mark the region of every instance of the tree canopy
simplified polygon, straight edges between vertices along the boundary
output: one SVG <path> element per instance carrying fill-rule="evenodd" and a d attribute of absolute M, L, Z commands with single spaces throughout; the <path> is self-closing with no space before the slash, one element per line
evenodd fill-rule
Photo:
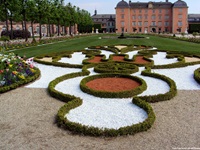
<path fill-rule="evenodd" d="M 6 30 L 12 30 L 12 22 L 21 22 L 22 24 L 22 29 L 27 31 L 26 27 L 26 23 L 27 21 L 32 23 L 39 23 L 40 25 L 40 38 L 41 36 L 41 28 L 42 24 L 47 24 L 49 29 L 48 31 L 48 35 L 51 36 L 50 27 L 50 25 L 56 25 L 58 30 L 58 36 L 60 33 L 60 28 L 58 27 L 70 27 L 69 32 L 71 35 L 71 26 L 77 25 L 79 30 L 82 32 L 88 32 L 88 27 L 92 27 L 92 20 L 90 15 L 88 11 L 81 9 L 78 7 L 74 6 L 70 3 L 66 4 L 64 4 L 64 0 L 0 0 L 0 20 L 2 21 L 6 21 Z M 10 27 L 9 25 L 8 23 L 10 23 Z"/>

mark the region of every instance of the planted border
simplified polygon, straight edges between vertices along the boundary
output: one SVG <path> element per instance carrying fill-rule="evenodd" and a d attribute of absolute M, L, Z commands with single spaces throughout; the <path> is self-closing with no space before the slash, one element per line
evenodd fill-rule
<path fill-rule="evenodd" d="M 143 91 L 147 89 L 147 87 L 146 82 L 142 79 L 134 76 L 119 74 L 102 74 L 98 75 L 95 75 L 87 77 L 81 80 L 80 87 L 83 92 L 99 97 L 106 98 L 125 98 L 132 97 L 143 92 Z M 95 79 L 101 78 L 105 78 L 107 77 L 117 77 L 128 78 L 136 81 L 140 83 L 141 85 L 138 87 L 134 89 L 130 90 L 123 91 L 119 92 L 113 92 L 99 91 L 91 89 L 90 88 L 86 86 L 86 83 Z"/>
<path fill-rule="evenodd" d="M 38 68 L 34 68 L 36 71 L 33 76 L 29 76 L 27 77 L 23 80 L 18 81 L 8 86 L 6 86 L 0 87 L 0 93 L 4 93 L 11 90 L 16 89 L 16 88 L 31 82 L 37 79 L 40 75 L 40 70 Z"/>

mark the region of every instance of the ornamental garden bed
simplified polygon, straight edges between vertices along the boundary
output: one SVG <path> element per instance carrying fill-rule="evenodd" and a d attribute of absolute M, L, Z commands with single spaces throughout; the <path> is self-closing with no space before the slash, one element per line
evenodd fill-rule
<path fill-rule="evenodd" d="M 174 60 L 170 63 L 169 58 L 162 58 L 162 62 L 167 62 L 166 64 L 170 69 L 162 69 L 167 66 L 162 65 L 157 69 L 153 69 L 153 65 L 148 67 L 145 63 L 145 68 L 138 65 L 137 66 L 129 61 L 124 61 L 124 59 L 128 53 L 122 54 L 118 51 L 110 49 L 107 51 L 115 53 L 111 56 L 123 56 L 123 62 L 115 62 L 113 59 L 105 60 L 103 55 L 95 55 L 97 54 L 93 48 L 91 56 L 89 54 L 91 50 L 84 51 L 83 55 L 87 54 L 89 58 L 83 59 L 83 64 L 66 64 L 63 62 L 57 63 L 64 57 L 75 62 L 74 57 L 81 58 L 72 54 L 76 52 L 65 54 L 57 54 L 47 55 L 55 60 L 47 64 L 55 66 L 49 66 L 38 64 L 38 66 L 43 74 L 43 76 L 37 81 L 33 83 L 34 87 L 38 87 L 37 84 L 46 85 L 51 96 L 52 96 L 67 103 L 59 109 L 57 116 L 57 124 L 75 133 L 94 136 L 114 136 L 134 134 L 140 132 L 148 130 L 153 124 L 155 120 L 155 115 L 149 102 L 157 102 L 171 99 L 176 95 L 177 89 L 181 89 L 178 80 L 182 79 L 188 85 L 184 88 L 200 89 L 199 85 L 194 85 L 193 87 L 189 84 L 188 77 L 191 81 L 191 74 L 195 71 L 195 75 L 194 79 L 199 80 L 199 71 L 200 65 L 195 65 L 200 63 L 197 61 L 190 63 L 183 61 L 178 61 L 179 65 L 185 68 L 176 68 L 176 70 L 171 69 L 173 65 Z M 145 55 L 151 53 L 143 51 L 144 56 L 140 56 L 134 57 L 135 61 L 139 57 L 139 59 L 147 58 L 155 62 L 157 58 Z M 84 63 L 95 59 L 95 57 L 100 57 L 96 63 L 92 62 Z M 134 51 L 134 45 L 125 47 L 131 51 L 131 46 Z M 41 59 L 48 56 L 45 55 L 36 57 Z M 100 51 L 103 46 L 97 46 L 99 52 Z M 148 90 L 148 94 L 139 95 L 144 92 Z M 65 67 L 77 67 L 77 69 L 67 68 L 62 68 Z M 154 51 L 151 55 L 158 55 Z M 90 81 L 94 83 L 89 85 Z M 69 55 L 72 57 L 65 57 Z M 32 85 L 26 86 L 31 87 Z"/>

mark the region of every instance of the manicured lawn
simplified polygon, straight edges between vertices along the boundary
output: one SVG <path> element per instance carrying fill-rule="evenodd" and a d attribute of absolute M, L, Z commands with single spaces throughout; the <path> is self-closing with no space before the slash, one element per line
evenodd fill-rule
<path fill-rule="evenodd" d="M 114 45 L 125 44 L 144 45 L 157 47 L 160 51 L 161 50 L 180 51 L 187 52 L 191 54 L 200 54 L 200 44 L 191 43 L 189 42 L 181 41 L 165 38 L 158 37 L 154 36 L 149 36 L 148 34 L 149 39 L 121 39 L 105 38 L 104 40 L 103 36 L 104 37 L 109 35 L 103 34 L 105 35 L 98 34 L 100 35 L 95 35 L 86 37 L 82 37 L 73 39 L 68 39 L 68 40 L 52 44 L 43 45 L 14 51 L 15 53 L 20 55 L 21 56 L 26 55 L 27 57 L 31 57 L 42 54 L 47 54 L 53 52 L 59 52 L 69 50 L 82 50 L 87 47 L 92 46 L 103 45 L 101 46 Z M 103 37 L 101 38 L 103 39 L 99 39 L 99 37 Z"/>

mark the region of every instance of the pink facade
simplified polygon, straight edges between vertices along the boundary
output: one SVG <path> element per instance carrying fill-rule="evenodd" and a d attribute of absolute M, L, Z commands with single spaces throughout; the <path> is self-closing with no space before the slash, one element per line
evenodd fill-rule
<path fill-rule="evenodd" d="M 159 33 L 164 32 L 175 33 L 186 32 L 188 29 L 188 23 L 187 19 L 188 13 L 188 9 L 187 5 L 184 1 L 178 0 L 178 1 L 174 3 L 168 2 L 168 0 L 164 2 L 133 2 L 129 1 L 129 3 L 128 3 L 123 0 L 117 4 L 116 9 L 116 31 L 120 33 L 122 32 L 133 33 L 146 33 L 155 32 Z"/>

